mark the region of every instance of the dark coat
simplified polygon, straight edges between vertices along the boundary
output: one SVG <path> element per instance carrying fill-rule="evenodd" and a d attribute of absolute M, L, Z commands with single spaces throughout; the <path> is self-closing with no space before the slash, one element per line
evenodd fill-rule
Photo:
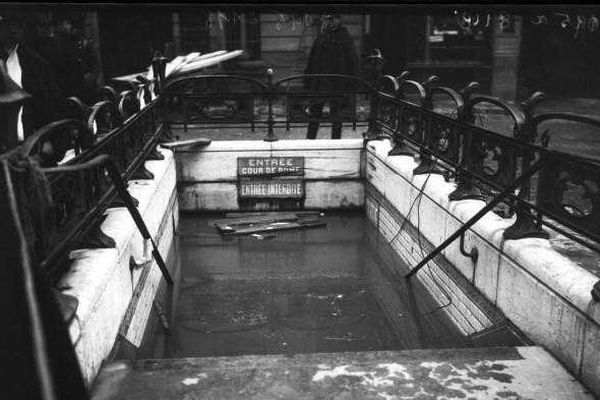
<path fill-rule="evenodd" d="M 359 71 L 359 64 L 353 41 L 348 32 L 347 28 L 341 26 L 322 33 L 316 38 L 310 52 L 307 67 L 305 71 L 306 74 L 339 74 L 357 76 Z M 323 91 L 349 90 L 354 86 L 351 81 L 347 80 L 327 78 L 305 78 L 305 86 L 307 89 Z"/>

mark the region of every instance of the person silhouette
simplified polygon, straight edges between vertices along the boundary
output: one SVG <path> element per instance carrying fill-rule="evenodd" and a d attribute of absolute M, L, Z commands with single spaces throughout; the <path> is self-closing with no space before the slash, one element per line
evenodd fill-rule
<path fill-rule="evenodd" d="M 321 32 L 316 38 L 310 51 L 305 74 L 336 74 L 356 76 L 359 70 L 358 58 L 353 41 L 346 27 L 341 25 L 341 19 L 339 14 L 327 14 L 322 17 L 322 25 Z M 335 93 L 352 89 L 352 82 L 347 80 L 325 78 L 305 77 L 305 88 L 314 91 L 319 91 Z M 314 100 L 309 103 L 308 110 L 311 117 L 317 119 L 321 118 L 326 100 Z M 337 99 L 329 99 L 330 116 L 334 118 L 339 114 L 343 102 Z M 316 120 L 309 123 L 306 139 L 316 139 L 320 122 Z M 331 139 L 341 139 L 342 121 L 333 121 Z"/>

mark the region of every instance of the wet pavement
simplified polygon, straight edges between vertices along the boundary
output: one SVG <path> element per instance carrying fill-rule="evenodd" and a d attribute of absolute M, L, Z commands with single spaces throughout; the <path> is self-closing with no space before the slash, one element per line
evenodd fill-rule
<path fill-rule="evenodd" d="M 474 400 L 479 399 L 519 400 L 536 399 L 559 400 L 590 400 L 594 397 L 574 379 L 544 350 L 538 347 L 507 347 L 503 348 L 428 350 L 305 354 L 290 356 L 279 355 L 205 358 L 170 360 L 149 360 L 134 362 L 116 362 L 104 368 L 99 377 L 92 398 L 96 400 L 122 399 L 133 400 L 173 399 L 178 400 L 204 399 L 209 400 L 242 399 L 265 400 L 288 399 L 311 400 L 386 400 L 417 399 L 421 400 L 452 399 Z"/>

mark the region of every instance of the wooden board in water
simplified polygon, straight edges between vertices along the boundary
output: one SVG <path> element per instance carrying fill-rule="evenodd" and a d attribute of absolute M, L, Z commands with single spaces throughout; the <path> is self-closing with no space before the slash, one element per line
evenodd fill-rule
<path fill-rule="evenodd" d="M 325 226 L 326 222 L 322 220 L 310 218 L 311 219 L 303 219 L 296 221 L 287 221 L 259 224 L 237 229 L 231 232 L 233 235 L 245 235 L 257 233 L 262 233 L 295 229 L 301 229 Z"/>

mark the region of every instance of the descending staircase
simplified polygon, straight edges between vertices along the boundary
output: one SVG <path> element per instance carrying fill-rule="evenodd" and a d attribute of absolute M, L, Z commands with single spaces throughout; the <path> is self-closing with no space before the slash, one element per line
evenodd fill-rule
<path fill-rule="evenodd" d="M 96 400 L 123 399 L 131 400 L 176 399 L 364 399 L 540 399 L 573 400 L 594 398 L 541 347 L 527 347 L 501 347 L 341 353 L 319 353 L 311 354 L 144 360 L 132 362 L 115 362 L 105 367 L 97 379 L 92 398 Z"/>

